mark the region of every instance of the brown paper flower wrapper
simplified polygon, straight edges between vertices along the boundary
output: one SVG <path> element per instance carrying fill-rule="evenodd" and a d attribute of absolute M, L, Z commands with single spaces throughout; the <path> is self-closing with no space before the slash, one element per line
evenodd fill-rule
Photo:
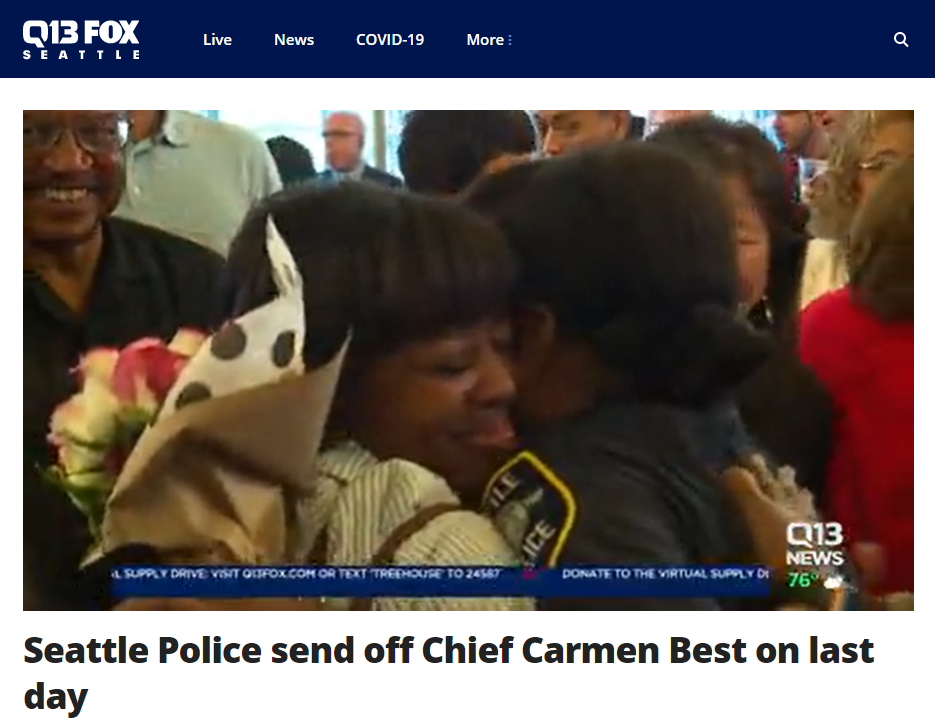
<path fill-rule="evenodd" d="M 273 302 L 231 322 L 209 338 L 185 368 L 153 425 L 145 432 L 131 454 L 108 500 L 102 527 L 102 541 L 90 560 L 110 557 L 127 548 L 145 546 L 163 564 L 278 564 L 291 562 L 292 525 L 295 501 L 309 493 L 315 482 L 315 464 L 347 345 L 325 367 L 305 372 L 301 356 L 305 333 L 302 281 L 286 245 L 270 219 L 267 246 L 279 295 Z M 123 609 L 227 609 L 232 604 L 180 602 Z M 266 609 L 255 604 L 237 609 Z"/>
<path fill-rule="evenodd" d="M 308 493 L 315 479 L 315 461 L 341 362 L 338 358 L 323 369 L 292 379 L 235 394 L 185 409 L 153 428 L 135 453 L 108 502 L 103 529 L 103 550 L 112 552 L 131 545 L 146 545 L 160 552 L 175 553 L 175 562 L 186 553 L 219 562 L 250 564 L 284 563 L 291 560 L 290 545 L 291 503 Z"/>

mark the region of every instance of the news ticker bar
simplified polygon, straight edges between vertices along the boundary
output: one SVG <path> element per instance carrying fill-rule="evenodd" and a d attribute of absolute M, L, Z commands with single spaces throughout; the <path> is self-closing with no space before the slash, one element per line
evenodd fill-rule
<path fill-rule="evenodd" d="M 326 597 L 333 598 L 380 597 L 519 597 L 542 598 L 582 597 L 589 598 L 709 598 L 764 597 L 770 593 L 770 569 L 758 566 L 725 565 L 717 566 L 582 566 L 541 569 L 520 569 L 496 567 L 439 567 L 227 566 L 124 566 L 113 568 L 111 574 L 112 594 L 117 598 L 160 597 L 226 598 Z"/>

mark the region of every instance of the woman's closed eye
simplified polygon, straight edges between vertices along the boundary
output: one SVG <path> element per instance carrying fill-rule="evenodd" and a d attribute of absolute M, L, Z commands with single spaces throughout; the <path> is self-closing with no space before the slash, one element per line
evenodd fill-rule
<path fill-rule="evenodd" d="M 455 339 L 444 339 L 423 344 L 417 358 L 417 365 L 429 374 L 442 377 L 457 377 L 467 373 L 478 364 L 479 356 L 479 347 L 475 342 Z"/>
<path fill-rule="evenodd" d="M 514 342 L 511 329 L 507 323 L 478 333 L 459 335 L 422 344 L 418 359 L 422 369 L 433 375 L 452 378 L 465 375 L 480 367 L 487 356 L 491 354 L 502 359 L 512 356 Z"/>
<path fill-rule="evenodd" d="M 429 363 L 428 369 L 431 373 L 442 377 L 453 378 L 459 377 L 471 371 L 476 366 L 476 358 L 457 357 L 440 359 Z"/>

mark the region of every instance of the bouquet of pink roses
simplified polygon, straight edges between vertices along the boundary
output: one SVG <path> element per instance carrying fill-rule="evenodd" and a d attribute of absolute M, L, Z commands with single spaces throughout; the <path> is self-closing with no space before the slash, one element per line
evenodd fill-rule
<path fill-rule="evenodd" d="M 316 486 L 316 461 L 346 349 L 346 342 L 325 365 L 308 370 L 304 363 L 305 326 L 303 280 L 287 246 L 271 218 L 267 220 L 266 248 L 276 293 L 272 300 L 229 321 L 209 337 L 191 330 L 181 330 L 170 343 L 145 338 L 119 350 L 93 350 L 79 364 L 80 392 L 56 410 L 50 424 L 50 440 L 58 448 L 58 464 L 47 473 L 87 516 L 94 543 L 82 565 L 87 567 L 102 560 L 117 561 L 126 552 L 146 551 L 152 563 L 281 564 L 297 559 L 302 541 L 298 507 Z"/>
<path fill-rule="evenodd" d="M 51 420 L 49 440 L 57 452 L 57 464 L 47 471 L 47 479 L 64 490 L 77 507 L 87 516 L 93 538 L 98 541 L 105 504 L 132 450 L 143 433 L 154 421 L 184 367 L 207 339 L 199 330 L 183 329 L 168 344 L 156 338 L 141 339 L 121 349 L 96 348 L 83 356 L 75 371 L 81 390 L 56 409 Z"/>

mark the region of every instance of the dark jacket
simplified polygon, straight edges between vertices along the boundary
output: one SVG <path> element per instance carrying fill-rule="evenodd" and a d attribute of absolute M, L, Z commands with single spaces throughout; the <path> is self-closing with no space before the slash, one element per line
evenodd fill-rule
<path fill-rule="evenodd" d="M 373 183 L 391 188 L 399 188 L 403 187 L 403 183 L 401 179 L 375 167 L 369 165 L 365 165 L 362 172 L 361 181 Z M 332 169 L 326 169 L 320 176 L 321 180 L 327 183 L 335 181 L 340 178 Z"/>
<path fill-rule="evenodd" d="M 528 438 L 526 450 L 490 484 L 483 506 L 531 568 L 558 565 L 624 565 L 735 564 L 750 558 L 751 546 L 741 519 L 715 475 L 755 452 L 732 405 L 724 403 L 698 411 L 666 405 L 610 403 Z M 539 603 L 543 609 L 681 610 L 738 608 L 738 603 L 709 600 L 567 599 Z"/>
<path fill-rule="evenodd" d="M 25 330 L 24 335 L 24 500 L 23 523 L 24 551 L 24 608 L 48 610 L 86 610 L 100 602 L 98 588 L 79 572 L 79 563 L 90 544 L 86 522 L 62 491 L 44 480 L 41 471 L 53 463 L 54 453 L 46 441 L 52 411 L 76 391 L 77 380 L 71 372 L 84 352 L 97 347 L 121 347 L 145 336 L 170 339 L 182 326 L 207 330 L 222 260 L 214 253 L 188 240 L 137 223 L 114 218 L 104 222 L 104 245 L 85 316 L 77 317 L 35 273 L 24 273 Z"/>
<path fill-rule="evenodd" d="M 770 335 L 775 343 L 773 354 L 741 385 L 737 395 L 738 405 L 747 428 L 777 464 L 795 467 L 799 484 L 820 497 L 831 447 L 833 416 L 831 396 L 812 371 L 802 363 L 797 351 L 799 295 L 808 236 L 798 231 L 780 230 L 772 235 L 769 277 L 766 300 L 749 311 L 749 321 L 755 328 Z"/>
<path fill-rule="evenodd" d="M 833 420 L 833 406 L 831 396 L 813 371 L 802 363 L 797 350 L 796 327 L 790 327 L 777 334 L 776 347 L 769 359 L 742 384 L 737 393 L 737 404 L 747 429 L 776 465 L 793 467 L 796 471 L 797 482 L 820 499 L 825 480 L 826 470 L 831 451 Z"/>
<path fill-rule="evenodd" d="M 629 127 L 626 138 L 633 141 L 643 140 L 646 133 L 646 118 L 638 116 L 631 115 Z"/>

